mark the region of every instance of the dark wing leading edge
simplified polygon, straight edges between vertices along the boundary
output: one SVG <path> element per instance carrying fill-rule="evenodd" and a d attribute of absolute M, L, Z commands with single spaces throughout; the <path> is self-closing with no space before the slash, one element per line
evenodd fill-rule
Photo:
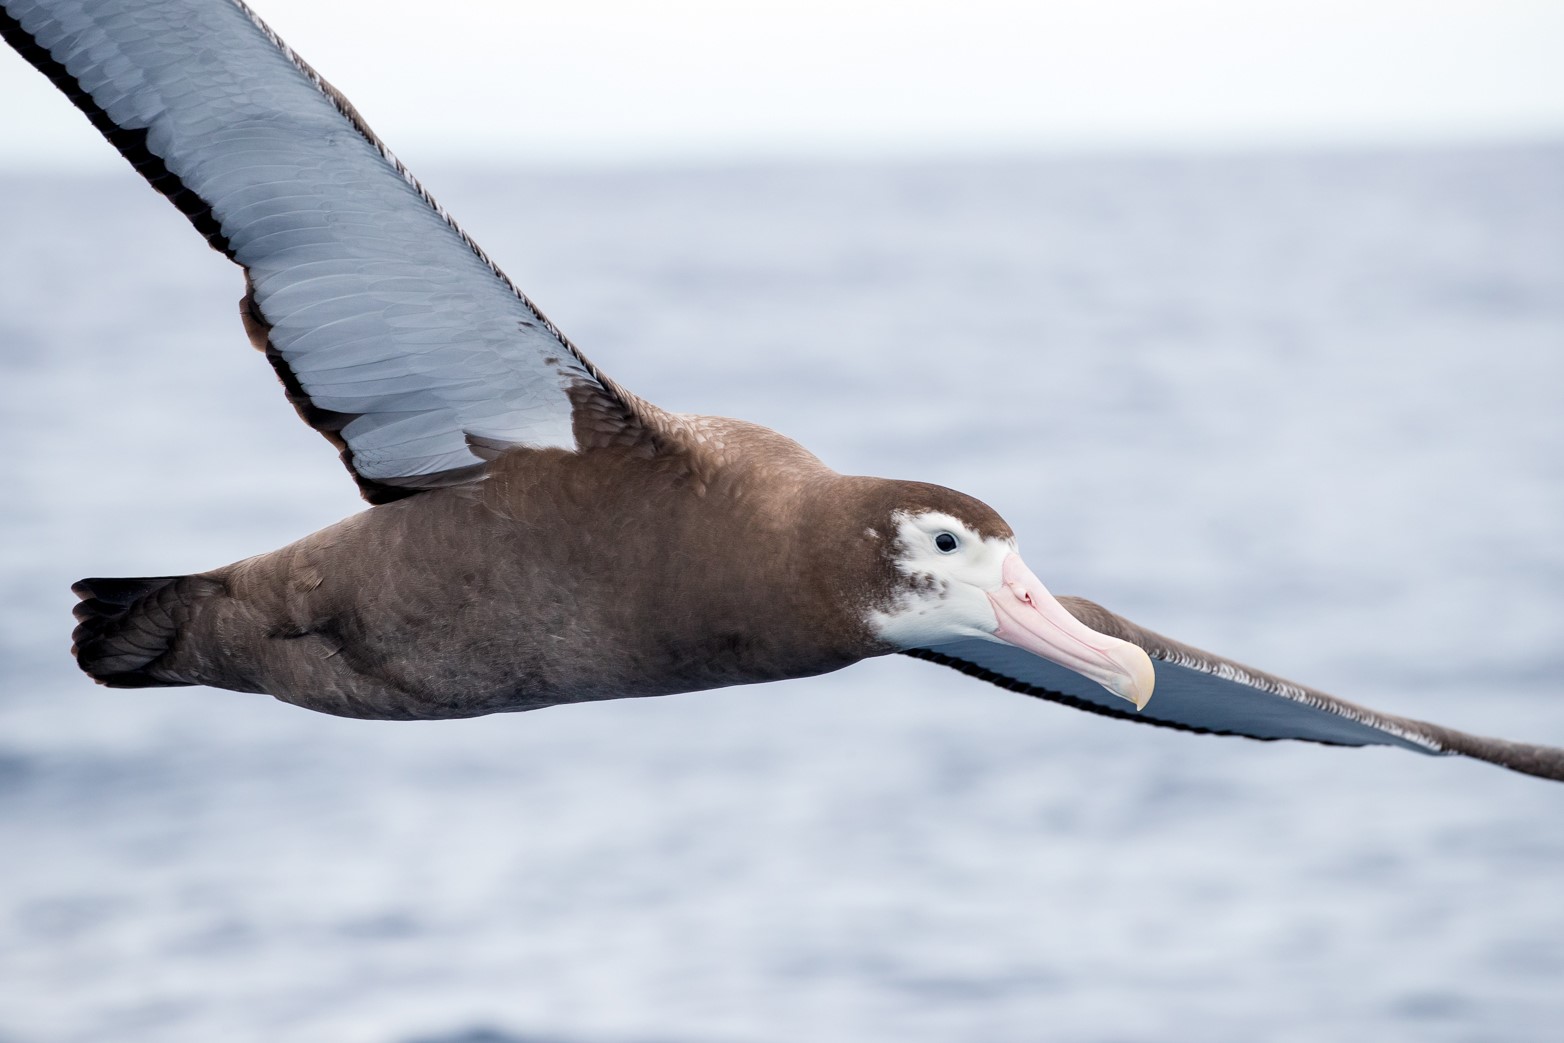
<path fill-rule="evenodd" d="M 1241 736 L 1265 740 L 1292 739 L 1347 746 L 1390 745 L 1432 755 L 1460 754 L 1545 778 L 1564 781 L 1564 749 L 1481 737 L 1416 720 L 1379 713 L 1166 638 L 1142 628 L 1084 599 L 1065 597 L 1058 600 L 1091 629 L 1140 645 L 1153 660 L 1157 683 L 1149 704 L 1140 713 L 1083 676 L 1012 646 L 975 639 L 907 651 L 911 656 L 946 665 L 1009 689 L 1108 716 L 1192 732 Z"/>
<path fill-rule="evenodd" d="M 604 379 L 472 243 L 365 126 L 351 106 L 237 0 L 3 0 L 0 34 L 65 92 L 149 181 L 179 207 L 208 241 L 248 271 L 245 319 L 253 340 L 268 353 L 301 416 L 337 444 L 367 499 L 381 503 L 423 488 L 475 479 L 494 448 L 512 445 L 576 449 L 589 439 L 619 440 L 637 424 L 643 404 Z"/>

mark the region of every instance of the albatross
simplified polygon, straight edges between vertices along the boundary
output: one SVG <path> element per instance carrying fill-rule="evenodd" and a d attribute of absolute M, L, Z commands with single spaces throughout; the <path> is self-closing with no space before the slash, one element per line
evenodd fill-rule
<path fill-rule="evenodd" d="M 669 413 L 631 393 L 592 364 L 454 222 L 340 95 L 239 0 L 3 0 L 0 35 L 54 83 L 209 243 L 245 270 L 241 318 L 251 343 L 269 359 L 298 415 L 335 445 L 370 508 L 285 547 L 196 575 L 81 580 L 73 652 L 85 673 L 111 688 L 201 685 L 262 694 L 320 712 L 369 719 L 450 719 L 591 700 L 658 695 L 822 674 L 874 656 L 904 653 L 1028 695 L 1117 718 L 1192 732 L 1465 755 L 1533 775 L 1564 781 L 1564 749 L 1483 737 L 1365 708 L 1153 633 L 1085 599 L 1053 596 L 1019 554 L 1015 533 L 993 509 L 970 496 L 931 484 L 838 474 L 789 437 L 741 420 Z"/>

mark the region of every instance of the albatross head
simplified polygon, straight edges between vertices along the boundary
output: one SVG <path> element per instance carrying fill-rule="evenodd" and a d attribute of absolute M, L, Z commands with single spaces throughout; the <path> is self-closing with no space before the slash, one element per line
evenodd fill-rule
<path fill-rule="evenodd" d="M 1139 646 L 1094 631 L 1077 620 L 1050 593 L 1020 557 L 1012 531 L 994 511 L 975 499 L 937 487 L 912 487 L 925 494 L 890 511 L 890 531 L 882 535 L 885 559 L 891 570 L 888 595 L 871 608 L 867 622 L 875 636 L 899 649 L 931 647 L 967 639 L 981 639 L 1012 645 L 1077 672 L 1142 709 L 1151 696 L 1155 677 L 1150 659 Z"/>

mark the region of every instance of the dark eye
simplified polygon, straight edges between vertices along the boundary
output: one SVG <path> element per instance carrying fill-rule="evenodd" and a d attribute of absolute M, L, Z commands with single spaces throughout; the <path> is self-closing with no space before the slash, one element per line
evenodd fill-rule
<path fill-rule="evenodd" d="M 941 532 L 935 536 L 934 542 L 938 550 L 943 553 L 950 553 L 955 551 L 959 544 L 958 539 L 952 534 L 948 532 Z"/>

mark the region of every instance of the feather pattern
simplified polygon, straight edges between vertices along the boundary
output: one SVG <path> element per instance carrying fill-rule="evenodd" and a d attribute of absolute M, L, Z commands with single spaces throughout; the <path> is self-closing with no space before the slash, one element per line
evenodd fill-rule
<path fill-rule="evenodd" d="M 157 0 L 117 5 L 83 0 L 13 0 L 0 17 L 0 33 L 49 75 L 159 190 L 172 199 L 213 246 L 247 269 L 246 321 L 255 344 L 267 352 L 303 417 L 334 441 L 368 498 L 378 503 L 424 487 L 472 480 L 485 470 L 469 443 L 578 449 L 577 401 L 594 399 L 593 423 L 634 426 L 650 410 L 606 380 L 502 273 L 371 132 L 350 104 L 286 46 L 244 4 Z"/>

